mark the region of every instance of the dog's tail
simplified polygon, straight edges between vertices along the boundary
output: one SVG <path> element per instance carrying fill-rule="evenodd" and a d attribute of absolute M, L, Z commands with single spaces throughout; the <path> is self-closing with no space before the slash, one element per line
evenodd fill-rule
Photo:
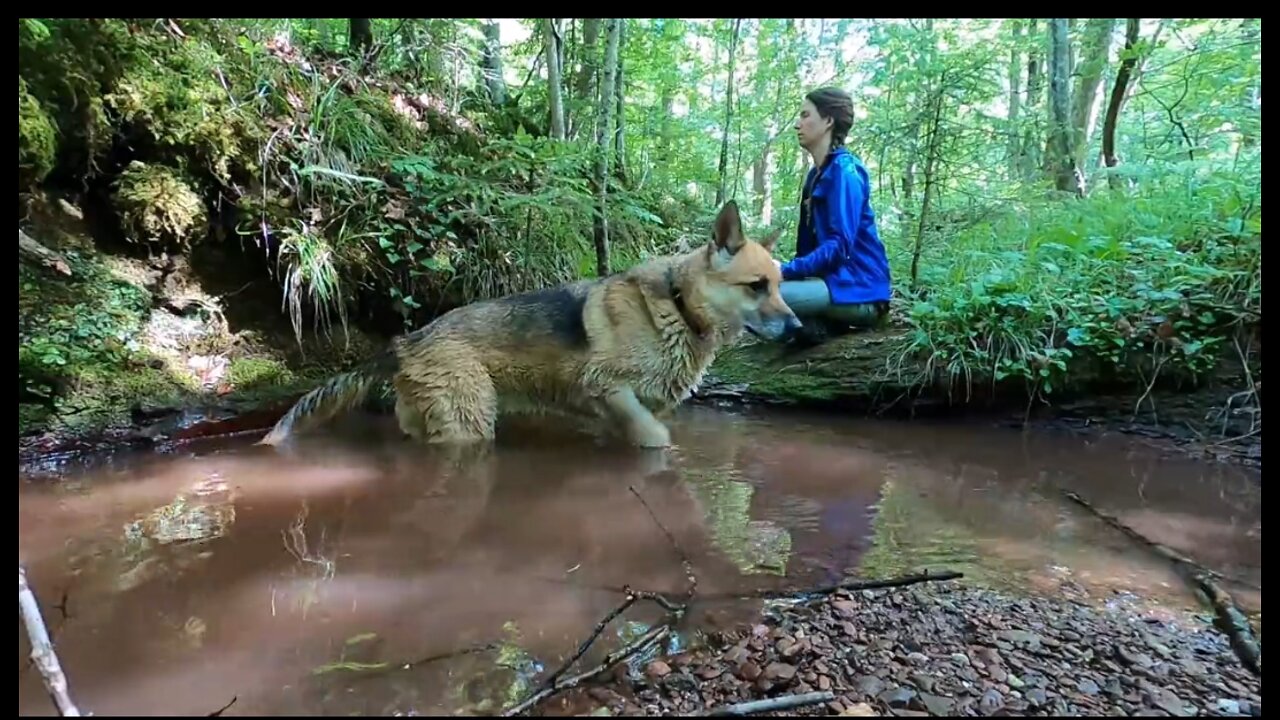
<path fill-rule="evenodd" d="M 391 378 L 398 368 L 399 360 L 393 348 L 389 348 L 382 353 L 353 370 L 338 374 L 301 397 L 258 444 L 265 445 L 278 445 L 294 433 L 320 424 L 361 405 L 374 387 Z"/>

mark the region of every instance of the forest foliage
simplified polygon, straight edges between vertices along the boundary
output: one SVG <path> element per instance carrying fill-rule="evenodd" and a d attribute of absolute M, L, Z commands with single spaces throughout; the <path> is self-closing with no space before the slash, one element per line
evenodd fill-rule
<path fill-rule="evenodd" d="M 47 189 L 97 201 L 106 210 L 98 232 L 149 253 L 183 253 L 199 243 L 237 243 L 257 251 L 298 337 L 389 313 L 411 328 L 449 306 L 607 271 L 702 242 L 719 203 L 733 197 L 746 209 L 752 232 L 785 227 L 780 255 L 793 253 L 797 195 L 808 161 L 790 127 L 805 91 L 832 83 L 854 94 L 858 115 L 848 143 L 871 171 L 873 201 L 892 264 L 900 319 L 913 329 L 897 356 L 922 359 L 932 376 L 969 383 L 1020 377 L 1037 393 L 1050 394 L 1084 376 L 1201 378 L 1261 323 L 1260 19 L 841 20 L 777 19 L 325 20 L 19 19 L 19 198 Z M 41 315 L 20 297 L 20 377 L 47 379 L 73 357 L 128 348 L 130 330 L 93 319 L 25 322 Z"/>

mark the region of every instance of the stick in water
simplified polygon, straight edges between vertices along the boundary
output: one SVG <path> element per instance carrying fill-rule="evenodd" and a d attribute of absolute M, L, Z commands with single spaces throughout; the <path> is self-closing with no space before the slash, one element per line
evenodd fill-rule
<path fill-rule="evenodd" d="M 708 716 L 743 716 L 756 713 L 767 712 L 773 712 L 829 702 L 835 699 L 834 693 L 830 691 L 821 691 L 801 694 L 780 696 L 778 697 L 746 702 L 720 707 L 709 712 Z"/>
<path fill-rule="evenodd" d="M 20 614 L 32 646 L 31 658 L 41 675 L 45 686 L 61 716 L 81 716 L 80 712 L 71 699 L 69 694 L 67 680 L 55 653 L 35 597 L 28 585 L 25 569 L 20 564 L 19 573 L 19 598 Z"/>

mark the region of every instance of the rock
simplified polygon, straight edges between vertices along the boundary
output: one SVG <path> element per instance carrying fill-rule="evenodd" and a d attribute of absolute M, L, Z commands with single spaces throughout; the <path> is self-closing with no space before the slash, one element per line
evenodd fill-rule
<path fill-rule="evenodd" d="M 831 678 L 825 675 L 819 675 L 817 681 L 817 685 L 820 690 L 827 691 L 831 689 L 832 685 Z"/>
<path fill-rule="evenodd" d="M 918 667 L 922 667 L 928 664 L 929 658 L 924 654 L 917 652 L 913 652 L 906 656 L 907 662 Z"/>
<path fill-rule="evenodd" d="M 943 697 L 929 693 L 921 693 L 919 697 L 923 701 L 925 708 L 931 715 L 938 716 L 947 716 L 952 715 L 955 705 L 955 701 L 949 698 Z"/>
<path fill-rule="evenodd" d="M 854 684 L 859 692 L 868 697 L 876 697 L 881 693 L 884 687 L 884 683 L 876 676 L 864 676 L 855 677 Z"/>
<path fill-rule="evenodd" d="M 1084 678 L 1077 683 L 1077 690 L 1083 694 L 1091 696 L 1096 695 L 1100 692 L 1100 688 L 1098 686 L 1092 679 Z"/>
<path fill-rule="evenodd" d="M 1153 704 L 1157 707 L 1165 711 L 1174 716 L 1184 716 L 1189 714 L 1183 702 L 1179 696 L 1167 688 L 1163 688 L 1158 694 L 1151 698 Z"/>
<path fill-rule="evenodd" d="M 1046 693 L 1043 689 L 1036 687 L 1028 690 L 1025 694 L 1027 700 L 1033 707 L 1041 707 L 1047 704 L 1048 700 Z"/>
<path fill-rule="evenodd" d="M 935 679 L 931 676 L 920 672 L 916 672 L 911 674 L 910 678 L 912 683 L 922 692 L 932 692 L 935 684 Z"/>
<path fill-rule="evenodd" d="M 838 715 L 845 716 L 874 717 L 879 715 L 870 704 L 864 703 L 857 703 L 844 708 Z"/>
<path fill-rule="evenodd" d="M 1220 713 L 1233 715 L 1241 713 L 1241 705 L 1237 700 L 1223 699 L 1218 699 L 1214 705 L 1214 709 Z"/>
<path fill-rule="evenodd" d="M 762 673 L 762 669 L 754 662 L 748 661 L 739 666 L 737 673 L 738 677 L 749 682 L 754 682 Z"/>
<path fill-rule="evenodd" d="M 913 690 L 903 687 L 897 687 L 886 690 L 878 695 L 877 698 L 887 705 L 892 708 L 906 708 L 911 701 L 915 698 L 917 693 Z"/>
<path fill-rule="evenodd" d="M 980 647 L 974 653 L 977 659 L 981 661 L 985 665 L 993 667 L 1002 663 L 1002 658 L 1000 654 L 997 650 L 987 647 Z"/>
<path fill-rule="evenodd" d="M 983 694 L 979 702 L 979 709 L 982 715 L 992 715 L 997 711 L 1004 707 L 1004 697 L 999 691 L 993 688 L 989 688 Z"/>
<path fill-rule="evenodd" d="M 765 668 L 763 678 L 770 680 L 775 680 L 790 681 L 796 676 L 797 668 L 793 665 L 777 662 L 772 662 Z"/>
<path fill-rule="evenodd" d="M 969 657 L 963 653 L 955 652 L 957 653 L 952 653 L 950 657 L 952 662 L 958 666 L 965 667 L 970 666 L 971 662 Z"/>
<path fill-rule="evenodd" d="M 698 682 L 692 674 L 683 673 L 673 673 L 661 679 L 661 684 L 670 691 L 674 691 L 684 693 L 696 693 L 698 690 Z"/>
<path fill-rule="evenodd" d="M 655 660 L 647 666 L 646 674 L 652 678 L 661 678 L 669 675 L 672 671 L 669 665 L 665 662 L 661 660 Z"/>
<path fill-rule="evenodd" d="M 857 605 L 854 601 L 846 600 L 836 600 L 831 603 L 833 609 L 842 616 L 848 618 L 857 616 Z"/>
<path fill-rule="evenodd" d="M 1002 668 L 997 666 L 992 666 L 988 674 L 989 676 L 994 682 L 1000 683 L 1004 683 L 1007 679 L 1009 677 L 1006 671 Z"/>

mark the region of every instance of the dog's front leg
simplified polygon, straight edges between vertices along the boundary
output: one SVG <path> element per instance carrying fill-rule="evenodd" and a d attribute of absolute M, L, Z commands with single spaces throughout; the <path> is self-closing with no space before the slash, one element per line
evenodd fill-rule
<path fill-rule="evenodd" d="M 606 397 L 608 405 L 618 418 L 626 424 L 628 434 L 632 442 L 640 447 L 655 448 L 670 446 L 670 434 L 668 428 L 659 421 L 639 400 L 632 389 L 628 386 L 613 391 Z"/>

